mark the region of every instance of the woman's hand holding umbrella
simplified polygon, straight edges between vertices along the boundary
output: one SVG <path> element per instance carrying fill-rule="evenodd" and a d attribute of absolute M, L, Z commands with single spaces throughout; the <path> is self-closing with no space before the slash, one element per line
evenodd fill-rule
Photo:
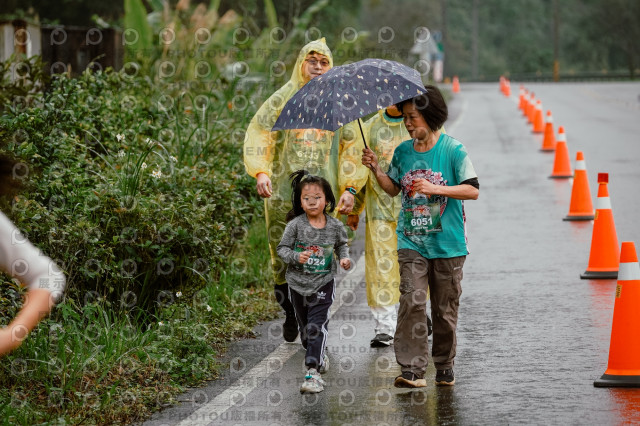
<path fill-rule="evenodd" d="M 375 153 L 369 148 L 363 148 L 362 164 L 369 168 L 374 174 L 377 174 L 378 166 L 378 159 Z"/>
<path fill-rule="evenodd" d="M 396 186 L 388 175 L 378 167 L 378 159 L 375 153 L 369 148 L 363 149 L 362 164 L 369 168 L 373 172 L 378 183 L 383 190 L 389 195 L 393 197 L 399 194 L 400 190 L 400 187 Z"/>

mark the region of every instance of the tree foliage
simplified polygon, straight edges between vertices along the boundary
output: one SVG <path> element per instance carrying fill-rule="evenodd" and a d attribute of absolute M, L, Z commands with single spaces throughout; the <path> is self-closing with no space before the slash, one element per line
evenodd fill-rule
<path fill-rule="evenodd" d="M 500 74 L 551 73 L 554 60 L 554 0 L 434 0 L 427 2 L 420 0 L 397 0 L 391 3 L 380 0 L 326 0 L 326 4 L 306 22 L 302 33 L 325 36 L 331 47 L 349 53 L 360 52 L 352 41 L 357 39 L 358 48 L 369 47 L 371 55 L 390 57 L 410 63 L 416 59 L 407 53 L 413 44 L 415 29 L 422 26 L 444 33 L 445 61 L 445 74 L 469 78 L 472 74 L 473 40 L 473 7 L 477 5 L 478 26 L 477 37 L 478 77 L 491 79 Z M 636 0 L 556 0 L 558 6 L 559 42 L 558 48 L 561 73 L 572 73 L 628 70 L 632 75 L 640 65 L 640 2 Z M 279 27 L 291 38 L 292 50 L 299 48 L 301 17 L 318 0 L 191 0 L 192 7 L 202 2 L 210 9 L 214 4 L 220 16 L 232 9 L 243 19 L 241 25 L 255 40 L 264 37 L 264 30 Z M 124 0 L 113 2 L 94 2 L 87 0 L 6 0 L 6 13 L 13 13 L 17 9 L 33 8 L 44 21 L 90 25 L 91 16 L 95 14 L 116 25 L 123 26 Z M 139 0 L 150 13 L 160 0 Z M 336 63 L 358 59 L 342 57 Z M 169 4 L 173 9 L 179 0 L 169 0 Z M 355 29 L 356 37 L 347 33 Z"/>
<path fill-rule="evenodd" d="M 640 25 L 640 3 L 636 0 L 558 0 L 558 18 L 559 32 L 558 43 L 560 70 L 565 73 L 572 73 L 628 70 L 632 74 L 640 65 Z M 551 73 L 554 59 L 554 0 L 478 0 L 478 78 L 492 78 L 502 74 Z M 406 51 L 413 44 L 413 33 L 417 27 L 426 26 L 433 32 L 440 29 L 445 35 L 445 74 L 470 78 L 472 64 L 473 2 L 466 0 L 444 0 L 425 2 L 418 0 L 398 0 L 391 6 L 381 0 L 362 0 L 359 28 L 368 30 L 375 39 L 380 28 L 388 26 L 395 30 L 395 39 L 389 46 L 398 51 Z"/>

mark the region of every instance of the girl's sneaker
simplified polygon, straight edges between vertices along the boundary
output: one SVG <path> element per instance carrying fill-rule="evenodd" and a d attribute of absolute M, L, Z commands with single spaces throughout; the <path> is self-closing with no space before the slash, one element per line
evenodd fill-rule
<path fill-rule="evenodd" d="M 305 379 L 300 388 L 300 393 L 318 393 L 323 391 L 326 383 L 321 377 L 320 373 L 318 373 L 316 369 L 312 368 L 307 371 Z"/>

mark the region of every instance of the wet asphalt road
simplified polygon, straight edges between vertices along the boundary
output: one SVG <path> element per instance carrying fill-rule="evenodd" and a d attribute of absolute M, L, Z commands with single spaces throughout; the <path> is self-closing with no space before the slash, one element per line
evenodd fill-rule
<path fill-rule="evenodd" d="M 298 389 L 303 377 L 303 351 L 299 343 L 282 343 L 278 320 L 257 327 L 258 338 L 234 343 L 223 361 L 231 364 L 222 380 L 210 382 L 207 388 L 190 390 L 179 399 L 183 402 L 154 415 L 147 425 L 272 425 L 517 424 L 640 424 L 640 389 L 593 388 L 593 381 L 606 371 L 616 280 L 583 280 L 578 277 L 587 267 L 593 222 L 563 222 L 569 207 L 571 180 L 550 180 L 554 154 L 538 152 L 543 138 L 533 134 L 517 108 L 517 84 L 513 83 L 514 96 L 508 100 L 498 90 L 497 84 L 465 84 L 449 107 L 457 121 L 447 123 L 447 131 L 466 145 L 481 183 L 480 200 L 466 202 L 470 253 L 464 267 L 455 371 L 457 384 L 451 388 L 435 388 L 433 365 L 428 366 L 426 390 L 399 390 L 392 387 L 393 378 L 400 373 L 391 347 L 382 349 L 369 348 L 374 326 L 365 299 L 362 258 L 351 273 L 341 278 L 329 328 L 328 349 L 332 365 L 324 377 L 328 384 L 322 394 L 300 396 Z M 554 115 L 554 126 L 564 125 L 572 164 L 577 150 L 584 151 L 593 200 L 597 190 L 596 177 L 599 172 L 610 173 L 609 191 L 619 240 L 640 243 L 640 228 L 636 222 L 640 205 L 640 140 L 640 83 L 601 83 L 597 84 L 526 84 Z M 354 258 L 358 258 L 364 249 L 361 239 L 353 243 Z"/>

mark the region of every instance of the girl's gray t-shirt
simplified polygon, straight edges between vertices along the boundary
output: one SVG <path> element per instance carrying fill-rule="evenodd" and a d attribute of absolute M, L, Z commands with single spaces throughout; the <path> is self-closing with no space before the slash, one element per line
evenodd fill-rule
<path fill-rule="evenodd" d="M 306 214 L 301 214 L 289 222 L 286 226 L 280 243 L 277 248 L 277 254 L 288 266 L 286 273 L 286 279 L 289 287 L 302 295 L 307 296 L 314 294 L 321 287 L 331 281 L 337 272 L 337 265 L 341 259 L 349 258 L 348 238 L 342 222 L 337 219 L 326 214 L 326 225 L 323 229 L 314 228 L 309 222 Z M 304 251 L 311 251 L 312 255 L 305 265 L 299 263 L 300 253 Z"/>

